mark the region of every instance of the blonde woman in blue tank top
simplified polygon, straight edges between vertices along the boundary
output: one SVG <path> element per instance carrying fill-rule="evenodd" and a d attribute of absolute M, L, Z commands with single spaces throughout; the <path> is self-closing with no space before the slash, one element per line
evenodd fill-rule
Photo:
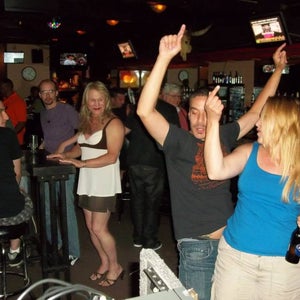
<path fill-rule="evenodd" d="M 288 248 L 291 235 L 296 226 L 297 220 L 300 227 L 300 138 L 300 104 L 299 99 L 290 99 L 277 97 L 269 98 L 263 109 L 260 119 L 257 123 L 257 142 L 244 144 L 238 147 L 230 154 L 224 157 L 221 150 L 219 138 L 218 123 L 224 106 L 213 92 L 207 100 L 206 109 L 208 116 L 207 134 L 205 144 L 205 160 L 209 178 L 213 180 L 222 180 L 239 175 L 238 188 L 238 199 L 234 214 L 229 219 L 219 244 L 217 261 L 214 274 L 211 300 L 237 300 L 252 299 L 293 300 L 300 299 L 300 264 L 291 264 L 285 260 L 285 255 Z"/>

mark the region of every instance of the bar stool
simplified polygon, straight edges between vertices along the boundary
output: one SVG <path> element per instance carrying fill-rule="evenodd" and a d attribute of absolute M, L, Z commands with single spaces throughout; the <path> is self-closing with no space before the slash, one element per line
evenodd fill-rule
<path fill-rule="evenodd" d="M 1 257 L 1 266 L 0 270 L 1 278 L 0 297 L 5 299 L 10 296 L 20 293 L 28 287 L 30 283 L 30 279 L 28 276 L 27 266 L 26 247 L 26 243 L 24 237 L 28 230 L 29 223 L 25 222 L 20 224 L 7 226 L 0 226 L 0 235 Z M 23 260 L 22 267 L 14 270 L 7 269 L 7 255 L 9 247 L 9 243 L 11 239 L 20 238 L 21 242 L 20 246 L 22 250 L 23 256 Z M 17 277 L 23 278 L 23 284 L 19 287 L 16 288 L 16 282 L 14 279 L 13 289 L 7 287 L 7 282 L 8 276 Z"/>

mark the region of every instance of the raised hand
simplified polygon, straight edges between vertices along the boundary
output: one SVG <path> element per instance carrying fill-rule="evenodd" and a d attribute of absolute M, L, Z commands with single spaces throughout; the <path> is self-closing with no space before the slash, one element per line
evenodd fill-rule
<path fill-rule="evenodd" d="M 159 55 L 165 56 L 169 58 L 170 59 L 180 52 L 181 48 L 181 40 L 184 34 L 186 26 L 183 24 L 177 34 L 169 35 L 167 35 L 161 38 L 159 46 Z"/>
<path fill-rule="evenodd" d="M 219 98 L 217 94 L 220 88 L 220 86 L 216 86 L 209 94 L 205 104 L 205 109 L 209 120 L 215 120 L 219 121 L 221 117 L 224 106 Z"/>
<path fill-rule="evenodd" d="M 273 60 L 276 67 L 278 67 L 283 70 L 286 67 L 287 61 L 286 51 L 284 49 L 286 45 L 286 43 L 283 44 L 277 48 L 273 55 Z"/>

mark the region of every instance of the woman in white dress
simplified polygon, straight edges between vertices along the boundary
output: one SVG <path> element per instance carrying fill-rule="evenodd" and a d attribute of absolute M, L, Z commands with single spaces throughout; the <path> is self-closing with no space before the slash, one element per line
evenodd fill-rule
<path fill-rule="evenodd" d="M 90 279 L 99 281 L 99 285 L 104 286 L 110 286 L 116 283 L 118 279 L 122 279 L 124 274 L 124 270 L 118 262 L 115 240 L 108 229 L 108 223 L 111 212 L 115 212 L 116 200 L 116 194 L 121 193 L 121 186 L 119 162 L 119 154 L 123 143 L 125 130 L 122 123 L 111 111 L 110 95 L 105 85 L 100 81 L 91 82 L 87 85 L 83 94 L 82 104 L 80 114 L 80 127 L 77 136 L 77 142 L 71 151 L 59 154 L 52 154 L 47 157 L 52 158 L 60 158 L 60 162 L 73 164 L 75 167 L 80 168 L 77 192 L 79 196 L 79 206 L 83 209 L 87 227 L 90 233 L 91 240 L 98 253 L 101 262 L 97 270 L 91 274 Z"/>

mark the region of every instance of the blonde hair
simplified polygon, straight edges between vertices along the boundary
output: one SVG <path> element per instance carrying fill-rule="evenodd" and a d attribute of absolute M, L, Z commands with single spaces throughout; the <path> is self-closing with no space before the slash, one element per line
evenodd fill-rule
<path fill-rule="evenodd" d="M 300 131 L 300 103 L 298 99 L 288 99 L 284 97 L 270 97 L 266 103 L 261 116 L 262 125 L 264 130 L 264 135 L 263 144 L 264 146 L 270 154 L 273 161 L 277 162 L 283 169 L 281 181 L 285 181 L 285 185 L 282 194 L 283 201 L 288 202 L 290 192 L 293 191 L 293 196 L 294 200 L 300 202 Z"/>
<path fill-rule="evenodd" d="M 82 102 L 80 112 L 80 121 L 79 130 L 80 132 L 89 133 L 91 132 L 90 124 L 91 114 L 87 104 L 88 102 L 88 94 L 90 90 L 95 90 L 99 92 L 104 96 L 105 102 L 105 108 L 102 115 L 100 116 L 99 117 L 99 122 L 103 122 L 105 118 L 109 118 L 113 116 L 113 114 L 111 110 L 111 101 L 110 94 L 105 84 L 99 81 L 95 81 L 87 84 L 83 93 L 82 100 Z"/>

